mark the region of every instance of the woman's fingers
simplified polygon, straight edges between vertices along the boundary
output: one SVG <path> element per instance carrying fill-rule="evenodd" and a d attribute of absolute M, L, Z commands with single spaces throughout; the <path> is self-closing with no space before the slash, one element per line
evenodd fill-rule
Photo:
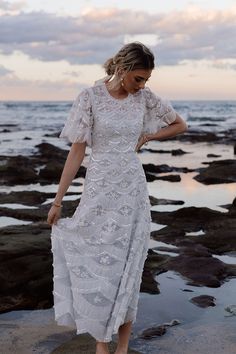
<path fill-rule="evenodd" d="M 57 210 L 55 211 L 51 209 L 50 210 L 48 214 L 47 223 L 50 225 L 56 224 L 57 222 L 60 217 L 60 211 Z"/>

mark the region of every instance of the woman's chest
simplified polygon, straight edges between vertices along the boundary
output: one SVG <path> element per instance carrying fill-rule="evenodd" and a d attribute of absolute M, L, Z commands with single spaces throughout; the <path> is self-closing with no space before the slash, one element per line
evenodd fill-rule
<path fill-rule="evenodd" d="M 131 132 L 135 134 L 140 134 L 144 123 L 144 114 L 145 116 L 144 108 L 141 102 L 133 97 L 129 97 L 129 99 L 120 100 L 111 98 L 103 97 L 103 99 L 99 98 L 95 100 L 95 104 L 93 109 L 93 113 L 94 121 L 93 127 L 95 131 L 103 132 L 107 134 L 110 132 L 114 134 L 114 132 L 124 135 L 128 132 Z"/>

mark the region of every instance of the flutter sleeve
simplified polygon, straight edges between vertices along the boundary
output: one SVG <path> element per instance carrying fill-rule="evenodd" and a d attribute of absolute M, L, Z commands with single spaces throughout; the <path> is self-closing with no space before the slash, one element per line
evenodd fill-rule
<path fill-rule="evenodd" d="M 176 118 L 176 112 L 169 101 L 163 99 L 153 93 L 148 87 L 143 90 L 144 107 L 145 113 L 144 112 L 143 128 L 142 133 L 148 133 L 152 134 L 157 132 L 163 127 L 168 125 L 174 122 Z"/>
<path fill-rule="evenodd" d="M 73 103 L 66 121 L 64 126 L 59 136 L 61 138 L 67 138 L 71 143 L 80 142 L 85 142 L 86 140 L 87 145 L 91 147 L 92 143 L 92 135 L 93 117 L 91 101 L 90 95 L 88 89 L 84 89 L 76 98 Z"/>

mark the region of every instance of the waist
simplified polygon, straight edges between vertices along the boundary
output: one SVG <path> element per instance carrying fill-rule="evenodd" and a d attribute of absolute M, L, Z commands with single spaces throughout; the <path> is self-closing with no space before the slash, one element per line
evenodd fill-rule
<path fill-rule="evenodd" d="M 93 155 L 96 154 L 113 154 L 115 155 L 120 154 L 124 155 L 129 154 L 137 154 L 137 152 L 135 151 L 130 150 L 128 151 L 112 151 L 114 150 L 110 151 L 94 150 L 92 148 L 91 152 Z"/>

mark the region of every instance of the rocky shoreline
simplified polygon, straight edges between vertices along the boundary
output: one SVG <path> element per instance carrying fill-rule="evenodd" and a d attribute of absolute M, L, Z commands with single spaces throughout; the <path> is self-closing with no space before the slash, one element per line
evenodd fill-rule
<path fill-rule="evenodd" d="M 151 205 L 179 205 L 180 209 L 170 212 L 164 212 L 152 211 L 152 222 L 165 225 L 162 229 L 151 233 L 151 238 L 176 247 L 158 247 L 150 249 L 145 264 L 140 291 L 150 294 L 159 294 L 160 290 L 156 275 L 169 271 L 175 271 L 185 279 L 187 285 L 191 285 L 199 287 L 204 286 L 215 288 L 220 287 L 225 281 L 236 276 L 236 264 L 227 264 L 213 256 L 216 255 L 226 255 L 236 251 L 236 197 L 231 204 L 224 206 L 228 211 L 222 212 L 203 207 L 181 207 L 185 202 L 178 200 L 157 199 L 150 195 Z M 0 193 L 1 202 L 0 215 L 14 218 L 32 223 L 26 225 L 8 226 L 0 229 L 0 267 L 1 294 L 0 314 L 15 310 L 51 309 L 53 305 L 52 288 L 52 259 L 50 239 L 50 228 L 46 222 L 49 205 L 43 203 L 54 196 L 54 193 L 31 191 L 25 191 L 13 191 L 9 193 Z M 38 152 L 31 156 L 0 156 L 0 186 L 26 185 L 36 183 L 43 186 L 58 182 L 68 152 L 45 142 L 37 146 Z M 204 185 L 236 182 L 236 159 L 226 159 L 207 162 L 204 167 L 193 169 L 186 167 L 176 167 L 165 164 L 157 166 L 149 163 L 143 165 L 147 181 L 164 180 L 177 183 L 182 179 L 180 174 L 193 172 L 197 174 L 193 178 Z M 63 202 L 63 217 L 72 215 L 79 202 L 80 192 L 77 200 Z M 190 299 L 197 306 L 214 306 L 214 299 L 202 293 L 202 297 Z M 203 135 L 192 133 L 179 137 L 180 141 L 187 141 L 196 142 L 203 141 Z M 188 152 L 181 150 L 166 150 L 142 149 L 150 152 L 163 153 L 179 156 Z M 165 334 L 165 327 L 155 330 L 147 329 L 143 336 L 151 337 L 154 331 L 155 335 Z M 232 144 L 236 131 L 231 131 L 220 143 Z M 86 168 L 81 166 L 76 177 L 85 177 Z M 22 209 L 14 209 L 3 205 L 18 203 L 22 205 Z M 214 140 L 208 133 L 207 140 L 216 143 L 221 139 Z M 158 251 L 165 251 L 176 255 L 162 254 Z M 193 234 L 201 231 L 199 237 Z M 212 158 L 218 158 L 220 155 L 213 155 Z M 29 206 L 35 207 L 30 210 Z"/>
<path fill-rule="evenodd" d="M 157 250 L 150 249 L 144 270 L 141 291 L 152 293 L 159 293 L 158 286 L 154 280 L 154 275 L 171 270 L 177 271 L 188 280 L 188 284 L 199 286 L 219 287 L 226 278 L 236 276 L 236 266 L 226 264 L 212 256 L 216 254 L 224 254 L 228 252 L 236 251 L 236 199 L 232 204 L 228 206 L 228 213 L 219 212 L 206 208 L 181 208 L 173 212 L 160 212 L 152 211 L 153 222 L 166 225 L 162 230 L 152 232 L 151 236 L 154 240 L 158 240 L 177 247 L 174 252 L 179 254 L 175 257 L 159 254 Z M 52 308 L 52 257 L 50 251 L 50 227 L 45 223 L 49 206 L 43 203 L 49 198 L 53 198 L 54 194 L 35 191 L 20 191 L 0 194 L 2 205 L 0 209 L 0 215 L 32 222 L 28 225 L 9 226 L 0 229 L 0 238 L 1 242 L 0 251 L 1 256 L 0 273 L 2 301 L 0 307 L 0 313 L 15 309 Z M 36 181 L 42 185 L 57 183 L 68 152 L 47 143 L 38 144 L 38 152 L 32 156 L 20 157 L 0 156 L 1 185 L 25 184 L 32 183 Z M 200 182 L 206 184 L 229 183 L 236 182 L 236 160 L 229 159 L 209 162 L 207 167 L 194 169 L 164 165 L 143 164 L 144 170 L 148 181 L 162 179 L 176 182 L 176 175 L 158 176 L 164 173 L 179 172 L 183 173 L 194 172 L 198 173 L 194 178 Z M 79 202 L 79 194 L 77 200 L 64 202 L 63 217 L 71 216 Z M 172 204 L 183 204 L 183 201 L 159 200 L 150 196 L 151 205 Z M 4 203 L 18 203 L 36 208 L 15 209 L 4 207 Z M 186 233 L 196 232 L 200 230 L 204 233 L 201 237 L 186 236 Z M 76 177 L 85 177 L 86 168 L 81 166 Z M 180 150 L 176 155 L 185 153 Z M 166 248 L 169 253 L 174 251 Z M 54 156 L 53 161 L 50 156 Z"/>

